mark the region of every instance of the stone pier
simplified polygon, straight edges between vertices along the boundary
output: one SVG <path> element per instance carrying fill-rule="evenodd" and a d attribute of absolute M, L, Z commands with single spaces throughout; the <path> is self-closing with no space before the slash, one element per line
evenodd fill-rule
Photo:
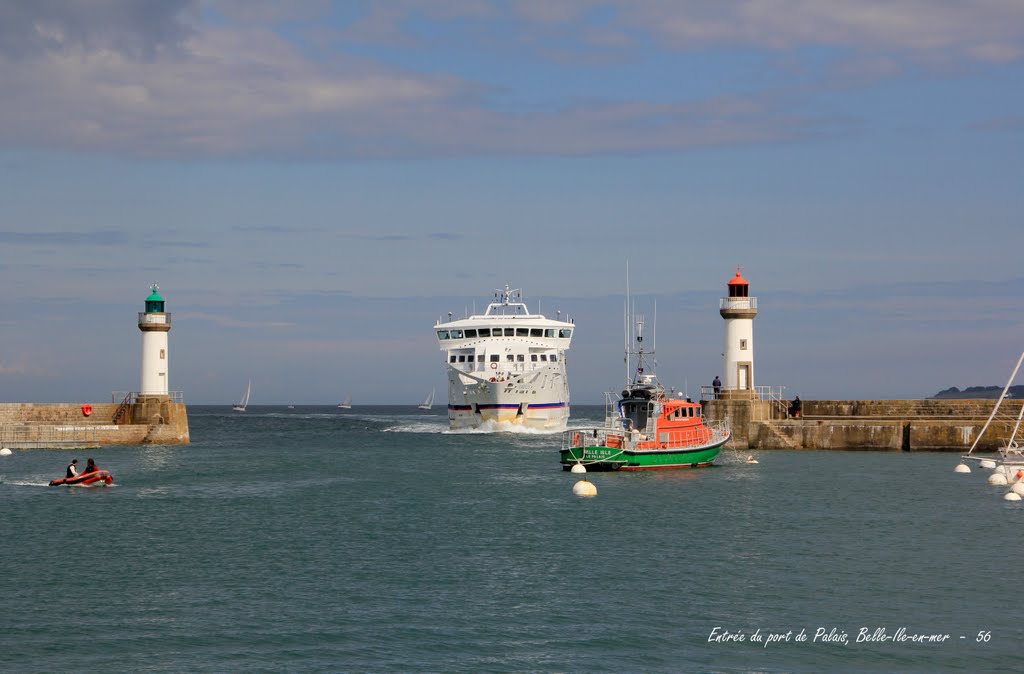
<path fill-rule="evenodd" d="M 712 420 L 728 418 L 734 435 L 726 447 L 741 449 L 816 449 L 967 452 L 991 414 L 996 400 L 967 399 L 961 400 L 803 400 L 803 416 L 796 420 L 787 415 L 788 402 L 734 398 L 705 401 L 705 415 Z M 1006 400 L 975 451 L 994 452 L 1010 438 L 1022 402 Z"/>
<path fill-rule="evenodd" d="M 119 403 L 71 403 L 0 403 L 0 446 L 16 449 L 35 448 L 82 448 L 112 445 L 174 445 L 189 444 L 190 440 L 186 405 L 182 402 L 176 402 L 166 395 L 137 399 L 124 407 Z"/>

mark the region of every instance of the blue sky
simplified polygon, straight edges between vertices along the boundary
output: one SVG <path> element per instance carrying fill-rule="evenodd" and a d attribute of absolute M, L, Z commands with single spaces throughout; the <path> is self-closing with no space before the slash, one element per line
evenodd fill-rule
<path fill-rule="evenodd" d="M 0 401 L 98 401 L 138 386 L 141 337 L 135 324 L 150 284 L 157 281 L 172 313 L 170 385 L 193 403 L 229 403 L 253 380 L 253 404 L 332 403 L 351 393 L 355 403 L 415 403 L 446 380 L 431 326 L 441 314 L 482 308 L 494 289 L 509 283 L 544 313 L 567 312 L 578 325 L 569 361 L 573 403 L 595 403 L 621 383 L 621 318 L 627 260 L 632 292 L 649 317 L 657 304 L 659 372 L 666 383 L 695 392 L 721 372 L 723 329 L 717 302 L 739 264 L 761 306 L 755 325 L 755 382 L 807 398 L 924 398 L 946 387 L 1002 384 L 1024 346 L 1020 311 L 1024 154 L 1024 2 L 796 0 L 598 2 L 588 0 L 419 2 L 43 1 L 0 4 Z"/>

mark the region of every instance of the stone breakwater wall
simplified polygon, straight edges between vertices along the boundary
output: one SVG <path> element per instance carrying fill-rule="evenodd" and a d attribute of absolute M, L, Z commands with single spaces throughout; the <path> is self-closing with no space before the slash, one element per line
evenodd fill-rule
<path fill-rule="evenodd" d="M 83 403 L 0 403 L 0 445 L 12 448 L 79 448 L 112 445 L 143 445 L 147 444 L 170 445 L 189 444 L 190 440 L 186 406 L 163 397 L 139 399 L 122 410 L 118 403 L 86 403 L 92 407 L 88 415 L 83 413 Z"/>
<path fill-rule="evenodd" d="M 950 400 L 803 400 L 803 415 L 798 420 L 787 416 L 785 403 L 752 399 L 730 399 L 705 401 L 705 415 L 714 421 L 728 417 L 734 435 L 726 446 L 738 449 L 816 449 L 965 452 L 969 450 L 991 414 L 995 401 L 976 399 Z M 1022 402 L 1010 399 L 1005 402 L 979 443 L 976 452 L 994 452 L 1010 438 Z"/>

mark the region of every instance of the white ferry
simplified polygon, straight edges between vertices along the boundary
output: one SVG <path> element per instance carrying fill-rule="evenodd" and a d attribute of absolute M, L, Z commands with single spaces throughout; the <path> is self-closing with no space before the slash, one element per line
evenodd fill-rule
<path fill-rule="evenodd" d="M 564 353 L 569 349 L 574 327 L 571 321 L 551 320 L 540 314 L 531 314 L 521 299 L 521 290 L 512 290 L 506 285 L 505 289 L 496 291 L 494 301 L 489 304 L 485 313 L 458 320 L 436 323 L 435 328 L 441 351 L 445 353 L 449 383 L 448 412 L 451 429 L 475 429 L 491 424 L 496 431 L 509 424 L 548 430 L 564 430 L 569 414 L 569 392 Z"/>

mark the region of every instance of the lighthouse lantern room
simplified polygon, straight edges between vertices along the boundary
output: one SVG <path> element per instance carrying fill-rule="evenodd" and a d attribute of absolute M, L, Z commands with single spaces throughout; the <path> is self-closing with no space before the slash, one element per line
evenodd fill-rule
<path fill-rule="evenodd" d="M 722 392 L 724 396 L 752 396 L 754 392 L 754 359 L 753 320 L 757 314 L 757 298 L 749 296 L 749 283 L 742 276 L 739 267 L 734 277 L 727 284 L 728 296 L 720 300 L 720 314 L 725 321 L 724 367 Z"/>
<path fill-rule="evenodd" d="M 158 292 L 158 285 L 152 284 L 151 293 L 145 300 L 145 311 L 138 314 L 138 326 L 142 334 L 142 352 L 140 397 L 167 396 L 169 391 L 168 374 L 169 353 L 168 348 L 168 333 L 171 328 L 171 314 L 165 311 L 165 301 Z"/>

